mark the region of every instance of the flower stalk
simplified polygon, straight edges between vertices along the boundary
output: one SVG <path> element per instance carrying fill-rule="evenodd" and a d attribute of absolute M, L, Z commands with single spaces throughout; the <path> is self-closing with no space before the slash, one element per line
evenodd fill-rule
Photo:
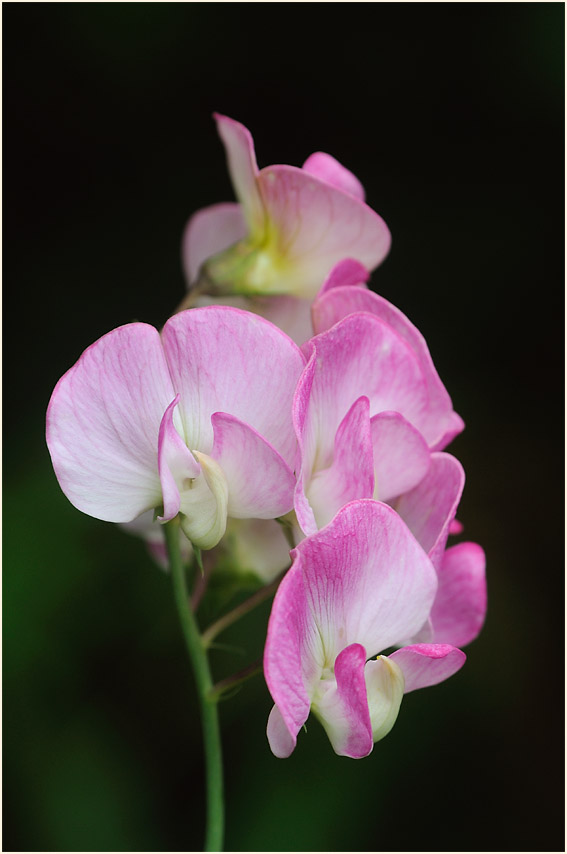
<path fill-rule="evenodd" d="M 205 647 L 197 625 L 196 619 L 191 608 L 184 567 L 179 546 L 179 524 L 177 518 L 164 525 L 165 535 L 176 603 L 188 653 L 191 660 L 200 704 L 205 756 L 207 805 L 206 822 L 205 851 L 221 851 L 223 846 L 224 828 L 224 804 L 222 755 L 218 707 L 215 700 L 210 699 L 213 684 Z"/>

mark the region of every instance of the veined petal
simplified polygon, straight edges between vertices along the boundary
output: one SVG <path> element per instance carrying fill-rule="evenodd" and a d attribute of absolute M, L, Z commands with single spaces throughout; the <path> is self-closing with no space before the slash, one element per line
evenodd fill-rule
<path fill-rule="evenodd" d="M 309 715 L 312 694 L 322 672 L 322 650 L 317 628 L 310 614 L 301 567 L 297 564 L 291 567 L 284 577 L 275 596 L 269 621 L 264 656 L 264 674 L 267 685 L 278 711 L 272 711 L 268 734 L 272 748 L 277 756 L 288 756 L 295 747 L 297 734 Z M 289 734 L 289 740 L 282 731 L 282 721 Z"/>
<path fill-rule="evenodd" d="M 189 450 L 174 426 L 174 412 L 179 400 L 178 394 L 165 411 L 160 427 L 158 442 L 158 467 L 163 497 L 164 512 L 158 521 L 167 522 L 174 518 L 180 510 L 180 491 L 185 488 L 184 484 L 186 480 L 196 478 L 201 474 L 201 467 Z"/>
<path fill-rule="evenodd" d="M 228 512 L 231 517 L 240 518 L 274 519 L 289 512 L 293 506 L 293 494 L 296 482 L 293 472 L 275 449 L 250 426 L 229 414 L 218 412 L 212 415 L 214 442 L 211 455 L 221 466 L 228 485 Z"/>
<path fill-rule="evenodd" d="M 366 651 L 360 644 L 354 643 L 342 650 L 336 658 L 334 670 L 335 678 L 321 681 L 318 694 L 313 702 L 312 709 L 321 722 L 336 753 L 353 758 L 362 758 L 372 752 L 373 744 L 372 728 L 366 690 L 365 673 Z"/>
<path fill-rule="evenodd" d="M 372 498 L 374 487 L 374 472 L 373 449 L 369 412 L 369 402 L 367 397 L 361 397 L 352 406 L 345 416 L 336 433 L 333 462 L 330 467 L 314 473 L 303 486 L 319 529 L 330 522 L 338 510 L 350 501 L 359 498 Z"/>
<path fill-rule="evenodd" d="M 390 655 L 389 659 L 397 664 L 404 676 L 405 684 L 405 693 L 442 682 L 458 671 L 464 664 L 467 656 L 460 650 L 448 644 L 417 644 L 397 650 Z"/>
<path fill-rule="evenodd" d="M 430 561 L 399 516 L 387 505 L 367 499 L 354 501 L 342 508 L 325 528 L 299 543 L 292 553 L 294 564 L 291 571 L 303 573 L 311 617 L 322 643 L 321 668 L 332 668 L 339 652 L 351 643 L 361 643 L 371 656 L 410 637 L 421 628 L 430 612 L 437 588 L 436 573 Z"/>
<path fill-rule="evenodd" d="M 264 222 L 264 213 L 261 196 L 257 184 L 258 169 L 255 156 L 254 145 L 251 133 L 245 126 L 238 122 L 225 116 L 215 113 L 214 117 L 216 121 L 218 131 L 225 148 L 229 172 L 235 193 L 242 206 L 244 215 L 250 230 L 257 233 L 261 236 Z"/>
<path fill-rule="evenodd" d="M 297 381 L 305 363 L 301 350 L 281 331 L 258 315 L 225 306 L 209 306 L 178 313 L 168 320 L 162 332 L 162 340 L 173 381 L 181 396 L 180 407 L 184 432 L 188 447 L 210 455 L 214 439 L 211 418 L 214 412 L 226 412 L 245 422 L 259 432 L 281 455 L 291 468 L 295 464 L 296 444 L 291 417 L 291 404 Z"/>
<path fill-rule="evenodd" d="M 303 170 L 342 191 L 348 193 L 363 202 L 365 199 L 365 192 L 361 183 L 357 177 L 332 156 L 323 152 L 316 152 L 309 156 L 302 166 Z"/>
<path fill-rule="evenodd" d="M 438 573 L 439 588 L 431 613 L 435 643 L 449 643 L 460 647 L 469 643 L 477 637 L 484 623 L 487 601 L 485 570 L 486 561 L 483 549 L 475 543 L 464 542 L 447 549 L 443 557 Z"/>
<path fill-rule="evenodd" d="M 194 450 L 195 456 L 201 468 L 201 475 L 193 480 L 180 495 L 180 526 L 193 545 L 202 549 L 211 549 L 220 541 L 226 529 L 227 519 L 228 485 L 221 467 L 209 456 Z"/>
<path fill-rule="evenodd" d="M 182 241 L 182 263 L 188 285 L 192 285 L 197 281 L 201 265 L 212 256 L 224 250 L 245 237 L 248 229 L 240 203 L 222 203 L 207 207 L 196 212 L 189 220 L 185 229 Z"/>
<path fill-rule="evenodd" d="M 355 400 L 364 395 L 369 399 L 371 416 L 384 411 L 397 411 L 419 430 L 427 409 L 427 391 L 417 359 L 409 347 L 391 327 L 368 313 L 360 313 L 351 315 L 309 343 L 314 355 L 302 375 L 294 403 L 294 409 L 298 408 L 299 390 L 301 385 L 301 401 L 309 394 L 307 401 L 302 403 L 302 417 L 293 415 L 304 466 L 307 455 L 311 459 L 313 471 L 328 467 L 332 461 L 335 435 L 339 425 Z"/>
<path fill-rule="evenodd" d="M 157 330 L 147 324 L 135 323 L 114 330 L 101 338 L 85 351 L 75 365 L 61 378 L 52 395 L 47 414 L 47 441 L 56 474 L 64 493 L 79 510 L 106 521 L 128 522 L 143 512 L 161 505 L 161 489 L 158 471 L 158 438 L 161 420 L 175 393 Z"/>
<path fill-rule="evenodd" d="M 391 241 L 390 232 L 381 217 L 357 198 L 336 188 L 303 170 L 290 166 L 277 165 L 261 169 L 257 180 L 270 226 L 270 253 L 273 258 L 281 260 L 281 267 L 272 287 L 274 293 L 289 293 L 313 298 L 336 263 L 347 257 L 356 259 L 371 271 L 383 261 L 389 250 Z"/>
<path fill-rule="evenodd" d="M 385 737 L 392 728 L 397 718 L 404 691 L 404 677 L 399 667 L 388 656 L 380 656 L 367 662 L 364 671 L 372 732 L 372 737 L 374 743 Z"/>
<path fill-rule="evenodd" d="M 418 541 L 428 554 L 436 568 L 440 566 L 448 536 L 450 524 L 455 515 L 463 490 L 465 478 L 464 471 L 458 460 L 447 453 L 437 452 L 431 455 L 431 465 L 425 477 L 414 489 L 406 493 L 392 504 L 404 520 Z"/>
<path fill-rule="evenodd" d="M 441 450 L 465 427 L 462 419 L 453 411 L 452 402 L 435 368 L 425 340 L 419 331 L 402 312 L 382 297 L 364 288 L 344 288 L 336 287 L 320 294 L 313 304 L 312 311 L 313 328 L 317 334 L 329 329 L 345 317 L 354 312 L 363 311 L 368 312 L 380 318 L 396 331 L 412 349 L 419 361 L 428 392 L 429 403 L 420 429 L 432 450 Z"/>
<path fill-rule="evenodd" d="M 325 293 L 334 288 L 341 287 L 364 286 L 371 275 L 364 265 L 351 258 L 346 258 L 336 264 L 333 268 L 323 284 L 317 296 L 317 300 Z M 318 329 L 317 334 L 324 330 Z"/>
<path fill-rule="evenodd" d="M 371 418 L 371 440 L 373 448 L 374 468 L 375 475 L 374 498 L 387 502 L 413 488 L 425 477 L 430 465 L 430 453 L 424 438 L 412 425 L 397 412 L 381 412 Z"/>

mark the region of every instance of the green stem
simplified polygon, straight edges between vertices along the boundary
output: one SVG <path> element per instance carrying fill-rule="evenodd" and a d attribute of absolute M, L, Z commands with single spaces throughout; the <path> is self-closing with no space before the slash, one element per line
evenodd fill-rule
<path fill-rule="evenodd" d="M 201 709 L 206 771 L 207 813 L 205 851 L 221 851 L 223 846 L 224 824 L 223 772 L 218 706 L 216 702 L 209 698 L 213 685 L 207 656 L 194 614 L 191 609 L 184 568 L 179 546 L 179 521 L 175 519 L 164 526 L 165 534 L 177 608 L 188 652 L 192 663 Z"/>
<path fill-rule="evenodd" d="M 209 647 L 212 641 L 219 633 L 274 594 L 287 570 L 278 575 L 276 579 L 259 590 L 248 599 L 210 625 L 202 634 L 202 643 L 205 649 Z"/>

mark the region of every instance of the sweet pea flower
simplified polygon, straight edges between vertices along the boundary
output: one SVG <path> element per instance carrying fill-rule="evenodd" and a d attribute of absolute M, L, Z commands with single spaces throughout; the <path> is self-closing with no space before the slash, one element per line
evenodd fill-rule
<path fill-rule="evenodd" d="M 243 125 L 225 116 L 215 114 L 217 128 L 226 150 L 229 172 L 238 202 L 215 205 L 197 212 L 188 223 L 183 242 L 183 262 L 189 286 L 202 279 L 202 289 L 209 294 L 286 295 L 312 300 L 336 263 L 345 258 L 353 258 L 371 271 L 382 262 L 389 250 L 391 238 L 383 219 L 364 203 L 364 191 L 358 179 L 330 155 L 320 152 L 312 154 L 301 168 L 285 165 L 275 165 L 258 170 L 252 136 Z"/>
<path fill-rule="evenodd" d="M 271 748 L 276 757 L 285 758 L 295 749 L 298 733 L 312 710 L 325 729 L 336 753 L 358 759 L 371 753 L 373 743 L 384 737 L 394 725 L 404 693 L 441 682 L 458 671 L 465 661 L 465 654 L 450 644 L 409 644 L 386 656 L 380 653 L 414 635 L 430 614 L 437 590 L 437 576 L 432 563 L 399 516 L 389 506 L 372 500 L 358 500 L 344 506 L 324 529 L 302 541 L 292 552 L 293 564 L 278 588 L 271 611 L 264 656 L 264 675 L 275 705 L 269 717 L 267 732 Z"/>
<path fill-rule="evenodd" d="M 444 396 L 432 394 L 431 389 L 436 373 L 414 350 L 396 329 L 380 318 L 367 312 L 357 312 L 350 315 L 313 339 L 304 347 L 309 359 L 299 381 L 293 405 L 293 417 L 300 450 L 301 464 L 295 495 L 295 511 L 304 534 L 310 534 L 329 522 L 342 505 L 357 498 L 373 498 L 392 504 L 408 493 L 415 499 L 413 491 L 422 482 L 426 517 L 431 516 L 431 500 L 438 504 L 443 526 L 447 529 L 455 514 L 462 483 L 462 469 L 456 460 L 445 453 L 435 458 L 430 450 L 440 445 L 451 433 L 458 418 L 443 387 Z M 407 500 L 408 513 L 420 516 L 413 506 L 420 502 Z M 365 291 L 361 288 L 347 288 L 354 292 Z M 336 288 L 326 293 L 330 300 Z"/>
<path fill-rule="evenodd" d="M 117 328 L 91 345 L 58 383 L 52 395 L 47 414 L 47 441 L 57 478 L 65 494 L 77 508 L 99 519 L 127 523 L 149 510 L 157 510 L 162 523 L 179 515 L 181 527 L 195 547 L 210 549 L 223 537 L 228 517 L 272 519 L 288 512 L 292 507 L 296 445 L 289 412 L 296 382 L 305 360 L 300 351 L 282 331 L 257 316 L 229 307 L 211 307 L 182 312 L 169 319 L 161 333 L 145 323 L 134 323 Z"/>

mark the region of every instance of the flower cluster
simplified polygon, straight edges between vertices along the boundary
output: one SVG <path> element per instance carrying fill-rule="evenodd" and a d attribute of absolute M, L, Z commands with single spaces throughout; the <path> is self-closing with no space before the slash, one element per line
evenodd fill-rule
<path fill-rule="evenodd" d="M 94 343 L 56 385 L 47 414 L 47 442 L 60 486 L 75 507 L 97 518 L 134 526 L 163 561 L 165 555 L 160 525 L 178 518 L 186 549 L 233 550 L 246 568 L 268 582 L 290 563 L 283 528 L 293 540 L 290 566 L 277 590 L 268 627 L 264 658 L 264 674 L 275 705 L 268 721 L 268 740 L 276 756 L 288 757 L 311 710 L 320 719 L 337 754 L 364 757 L 393 726 L 404 693 L 442 681 L 458 671 L 466 659 L 460 648 L 477 637 L 486 609 L 484 553 L 474 542 L 447 547 L 448 536 L 460 529 L 455 518 L 465 479 L 460 463 L 443 449 L 464 427 L 435 368 L 423 336 L 400 310 L 367 288 L 368 277 L 389 251 L 390 235 L 385 223 L 365 202 L 360 181 L 327 153 L 313 153 L 301 168 L 279 165 L 258 169 L 250 132 L 236 121 L 216 115 L 238 203 L 217 204 L 193 215 L 183 237 L 183 260 L 189 288 L 185 308 L 172 316 L 161 331 L 139 322 L 117 328 Z"/>

